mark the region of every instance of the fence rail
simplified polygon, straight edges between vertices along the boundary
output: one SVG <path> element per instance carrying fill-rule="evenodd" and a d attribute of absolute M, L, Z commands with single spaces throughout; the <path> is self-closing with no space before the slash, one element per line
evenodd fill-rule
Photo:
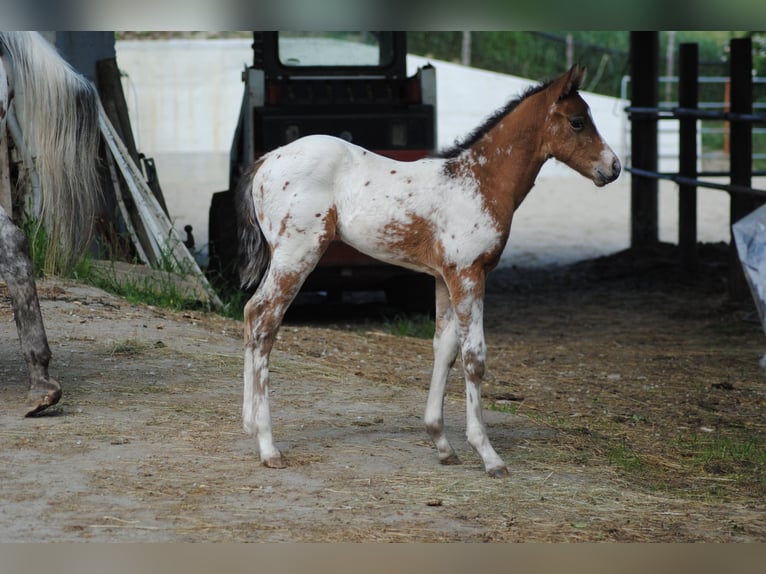
<path fill-rule="evenodd" d="M 766 150 L 766 102 L 753 102 L 752 107 L 754 112 L 765 112 L 745 114 L 727 111 L 730 106 L 730 101 L 700 101 L 697 108 L 680 107 L 678 101 L 664 101 L 653 107 L 628 106 L 624 108 L 626 115 L 623 138 L 625 149 L 629 149 L 630 127 L 633 118 L 646 117 L 662 120 L 675 120 L 691 117 L 708 123 L 701 123 L 698 130 L 699 135 L 720 134 L 728 135 L 728 125 L 711 126 L 708 122 L 749 122 L 753 124 L 752 135 L 764 142 L 761 147 Z M 731 79 L 727 76 L 701 76 L 697 78 L 699 84 L 724 86 L 721 91 L 726 92 Z M 718 151 L 698 151 L 699 160 L 729 159 L 728 151 L 723 147 Z M 623 76 L 620 87 L 620 96 L 623 101 L 628 101 L 631 76 Z M 668 122 L 664 121 L 659 130 L 661 138 L 665 134 L 673 138 L 678 134 L 678 126 L 668 126 Z M 766 77 L 752 76 L 753 91 L 761 89 L 766 95 Z M 659 76 L 659 84 L 676 85 L 680 83 L 680 76 Z M 677 152 L 660 149 L 659 157 L 663 159 L 673 159 L 678 157 Z M 760 152 L 756 151 L 752 155 L 753 160 L 766 160 L 766 151 Z M 724 176 L 729 172 L 713 171 L 705 171 L 705 175 Z M 766 175 L 766 170 L 753 171 L 753 175 Z M 626 158 L 626 163 L 630 164 L 630 154 Z M 672 143 L 665 148 L 671 148 Z"/>
<path fill-rule="evenodd" d="M 658 179 L 675 181 L 679 187 L 679 231 L 678 240 L 682 266 L 693 267 L 697 260 L 697 187 L 704 187 L 728 192 L 730 196 L 729 220 L 733 224 L 766 201 L 766 190 L 753 189 L 753 135 L 766 132 L 757 126 L 766 124 L 766 115 L 753 111 L 763 109 L 762 104 L 754 105 L 754 88 L 763 84 L 766 79 L 753 77 L 752 39 L 748 38 L 733 39 L 730 43 L 730 78 L 700 79 L 697 44 L 681 44 L 679 55 L 678 102 L 671 106 L 659 104 L 658 37 L 655 32 L 632 32 L 631 37 L 631 54 L 646 54 L 646 59 L 633 58 L 631 65 L 631 105 L 626 108 L 630 123 L 631 154 L 625 169 L 631 173 L 631 245 L 638 248 L 658 241 Z M 725 122 L 729 161 L 728 171 L 729 183 L 719 183 L 700 178 L 712 175 L 699 169 L 701 132 L 699 120 Z M 674 173 L 663 173 L 658 168 L 658 126 L 666 120 L 678 120 L 678 170 Z M 734 299 L 745 299 L 750 292 L 733 248 L 729 268 L 729 291 Z M 699 99 L 701 82 L 726 81 L 726 101 L 716 106 L 701 105 Z"/>

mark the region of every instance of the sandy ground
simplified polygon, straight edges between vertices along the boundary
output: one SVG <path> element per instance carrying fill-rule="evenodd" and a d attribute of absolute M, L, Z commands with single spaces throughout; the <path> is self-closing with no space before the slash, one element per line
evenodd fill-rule
<path fill-rule="evenodd" d="M 53 373 L 65 385 L 63 402 L 43 418 L 21 418 L 26 381 L 6 292 L 0 294 L 0 541 L 764 541 L 764 390 L 757 364 L 764 338 L 748 304 L 732 305 L 723 290 L 725 258 L 713 248 L 699 274 L 680 278 L 670 249 L 646 259 L 624 256 L 562 271 L 500 270 L 492 276 L 487 304 L 488 373 L 484 393 L 490 438 L 511 469 L 509 480 L 487 478 L 464 439 L 464 399 L 459 373 L 453 374 L 446 406 L 448 433 L 464 464 L 442 468 L 420 422 L 430 373 L 430 340 L 390 335 L 377 309 L 331 308 L 322 319 L 295 312 L 284 327 L 273 356 L 273 403 L 276 441 L 290 463 L 286 470 L 270 470 L 258 464 L 252 439 L 241 430 L 241 323 L 203 312 L 176 313 L 133 304 L 93 288 L 56 280 L 41 281 L 42 305 L 54 354 Z"/>

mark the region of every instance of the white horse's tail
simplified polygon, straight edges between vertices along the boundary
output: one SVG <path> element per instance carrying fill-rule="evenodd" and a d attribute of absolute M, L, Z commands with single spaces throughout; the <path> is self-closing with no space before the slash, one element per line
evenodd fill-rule
<path fill-rule="evenodd" d="M 100 133 L 98 120 L 99 106 L 98 94 L 93 84 L 74 70 L 42 36 L 34 32 L 0 32 L 0 47 L 3 57 L 10 66 L 14 109 L 27 147 L 33 157 L 41 188 L 41 203 L 34 213 L 39 225 L 44 227 L 48 238 L 46 272 L 61 272 L 70 269 L 85 249 L 93 233 L 95 210 L 100 197 L 97 163 Z"/>
<path fill-rule="evenodd" d="M 255 175 L 263 160 L 259 159 L 242 176 L 237 187 L 235 200 L 239 240 L 238 249 L 239 271 L 241 287 L 245 289 L 258 286 L 270 263 L 270 250 L 257 219 L 252 190 L 252 186 Z"/>

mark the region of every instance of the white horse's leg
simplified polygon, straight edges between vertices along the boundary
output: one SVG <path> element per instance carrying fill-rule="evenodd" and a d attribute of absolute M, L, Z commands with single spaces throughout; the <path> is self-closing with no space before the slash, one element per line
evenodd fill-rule
<path fill-rule="evenodd" d="M 0 207 L 0 274 L 6 281 L 11 298 L 22 352 L 29 370 L 30 383 L 28 395 L 28 416 L 43 410 L 58 402 L 62 393 L 59 383 L 48 376 L 48 366 L 51 354 L 44 327 L 37 294 L 32 263 L 28 254 L 27 240 L 21 230 L 15 225 L 2 207 Z"/>
<path fill-rule="evenodd" d="M 486 364 L 486 348 L 483 325 L 484 273 L 473 273 L 460 276 L 450 283 L 450 292 L 454 309 L 456 314 L 461 346 L 461 356 L 465 378 L 466 390 L 466 433 L 468 442 L 481 457 L 486 471 L 490 476 L 499 477 L 508 475 L 507 467 L 490 443 L 483 420 L 482 409 L 481 386 Z"/>
<path fill-rule="evenodd" d="M 431 437 L 437 449 L 439 460 L 442 464 L 460 464 L 460 460 L 451 446 L 444 432 L 443 409 L 447 379 L 451 368 L 455 362 L 459 348 L 459 344 L 456 319 L 451 303 L 448 290 L 442 278 L 436 277 L 436 327 L 433 341 L 434 361 L 431 383 L 429 391 L 424 420 L 427 432 Z"/>

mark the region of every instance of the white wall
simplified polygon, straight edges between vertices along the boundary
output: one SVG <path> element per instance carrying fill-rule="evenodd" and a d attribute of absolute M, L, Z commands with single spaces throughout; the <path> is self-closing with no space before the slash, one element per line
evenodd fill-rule
<path fill-rule="evenodd" d="M 138 145 L 149 155 L 171 153 L 228 152 L 239 111 L 242 95 L 241 71 L 252 62 L 251 40 L 143 40 L 139 41 L 117 41 L 116 46 L 118 66 L 124 74 L 123 84 Z"/>
<path fill-rule="evenodd" d="M 124 85 L 139 144 L 148 154 L 168 153 L 228 152 L 242 97 L 241 71 L 252 61 L 251 40 L 215 40 L 119 41 L 116 46 L 119 67 L 125 74 Z M 437 70 L 438 147 L 445 147 L 472 130 L 488 115 L 537 81 L 476 69 L 441 61 L 431 61 Z M 585 93 L 601 135 L 621 154 L 622 108 L 618 99 Z M 425 57 L 408 56 L 408 73 L 429 62 Z"/>

